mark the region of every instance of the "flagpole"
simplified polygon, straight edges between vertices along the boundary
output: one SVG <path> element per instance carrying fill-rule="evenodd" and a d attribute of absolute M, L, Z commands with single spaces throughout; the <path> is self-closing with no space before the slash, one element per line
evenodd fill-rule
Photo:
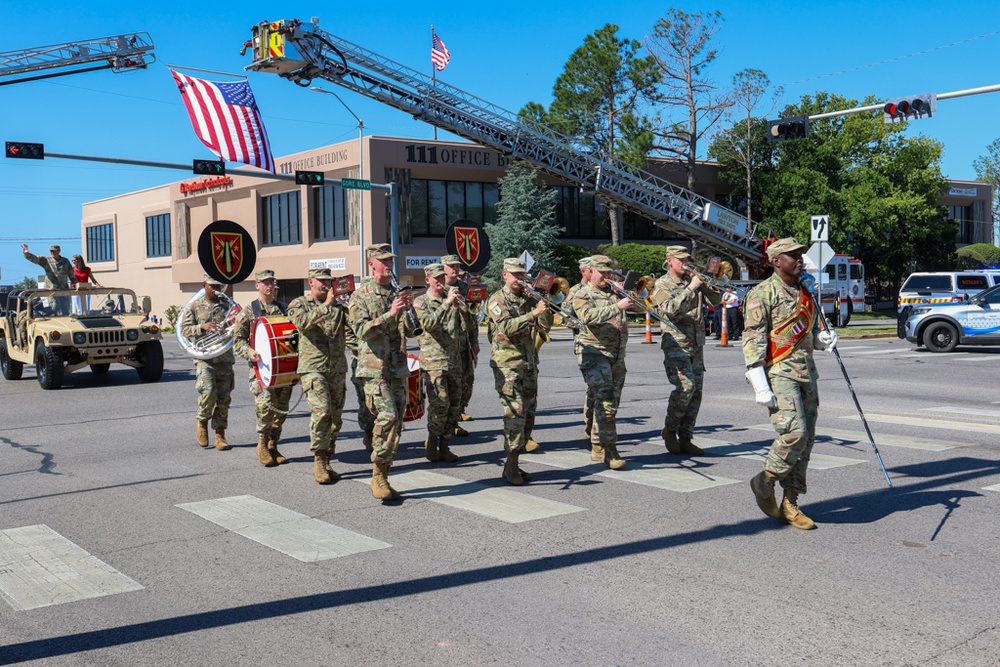
<path fill-rule="evenodd" d="M 434 64 L 432 58 L 432 87 L 436 88 L 436 68 Z M 437 126 L 433 124 L 433 138 L 435 141 L 438 139 L 437 134 Z M 434 27 L 432 23 L 431 27 L 432 33 L 432 51 L 434 44 Z"/>

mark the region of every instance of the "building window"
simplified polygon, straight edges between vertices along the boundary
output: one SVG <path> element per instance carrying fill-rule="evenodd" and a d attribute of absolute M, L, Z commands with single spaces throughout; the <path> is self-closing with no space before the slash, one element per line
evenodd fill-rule
<path fill-rule="evenodd" d="M 262 246 L 275 246 L 301 244 L 302 238 L 301 215 L 301 203 L 300 192 L 295 191 L 263 197 L 262 234 Z"/>
<path fill-rule="evenodd" d="M 410 193 L 411 213 L 412 217 L 411 228 L 414 236 L 443 236 L 449 224 L 459 219 L 467 219 L 472 221 L 492 224 L 496 223 L 496 205 L 499 199 L 499 189 L 497 183 L 490 183 L 412 179 Z"/>
<path fill-rule="evenodd" d="M 970 244 L 975 242 L 975 226 L 971 204 L 970 206 L 948 206 L 948 214 L 949 218 L 958 222 L 956 242 L 960 244 Z"/>
<path fill-rule="evenodd" d="M 148 258 L 159 257 L 167 257 L 171 256 L 171 244 L 170 213 L 146 217 L 146 241 L 147 245 L 146 252 Z"/>
<path fill-rule="evenodd" d="M 319 241 L 326 241 L 344 239 L 348 238 L 348 226 L 347 201 L 345 196 L 336 194 L 339 188 L 332 186 L 324 186 L 312 189 L 313 197 L 312 208 L 314 212 L 314 240 Z"/>
<path fill-rule="evenodd" d="M 114 261 L 115 257 L 114 248 L 114 227 L 112 223 L 92 226 L 86 229 L 86 243 L 87 263 L 93 263 Z"/>

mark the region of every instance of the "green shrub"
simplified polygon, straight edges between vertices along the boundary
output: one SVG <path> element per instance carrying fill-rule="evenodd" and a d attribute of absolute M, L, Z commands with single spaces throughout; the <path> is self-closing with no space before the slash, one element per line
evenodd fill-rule
<path fill-rule="evenodd" d="M 589 256 L 594 253 L 590 249 L 575 245 L 569 244 L 560 244 L 555 247 L 552 253 L 556 261 L 556 265 L 551 269 L 559 276 L 568 280 L 571 285 L 580 280 L 579 265 L 579 261 L 583 258 Z"/>
<path fill-rule="evenodd" d="M 957 250 L 957 269 L 964 270 L 981 269 L 1000 265 L 1000 248 L 991 244 L 981 243 L 966 246 Z"/>
<path fill-rule="evenodd" d="M 606 255 L 618 261 L 620 270 L 624 272 L 630 270 L 636 271 L 643 275 L 654 275 L 658 276 L 664 273 L 662 267 L 666 253 L 666 245 L 648 245 L 632 243 L 628 243 L 617 246 L 602 245 L 597 248 L 597 253 Z"/>

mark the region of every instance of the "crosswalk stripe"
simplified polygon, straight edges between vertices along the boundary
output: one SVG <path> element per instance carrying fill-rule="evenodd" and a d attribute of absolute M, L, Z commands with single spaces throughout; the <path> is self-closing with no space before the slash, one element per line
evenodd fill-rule
<path fill-rule="evenodd" d="M 357 553 L 391 547 L 388 543 L 318 520 L 250 495 L 246 495 L 180 504 L 175 506 L 192 513 L 235 533 L 304 562 L 316 562 L 345 556 Z"/>
<path fill-rule="evenodd" d="M 839 345 L 838 343 L 837 349 L 843 352 L 844 351 L 864 350 L 872 348 L 871 346 L 863 345 Z"/>
<path fill-rule="evenodd" d="M 948 361 L 957 360 L 962 361 L 961 357 L 968 357 L 970 353 L 960 352 L 956 352 L 944 354 L 927 351 L 923 352 L 898 355 L 901 358 L 912 358 L 935 359 L 939 359 Z"/>
<path fill-rule="evenodd" d="M 415 470 L 393 475 L 389 479 L 393 488 L 411 498 L 420 498 L 448 506 L 469 511 L 510 523 L 517 523 L 553 517 L 586 510 L 587 509 L 504 488 L 498 488 L 475 482 L 471 482 L 454 477 L 424 470 Z"/>
<path fill-rule="evenodd" d="M 34 525 L 0 531 L 0 596 L 16 610 L 28 610 L 143 589 L 144 587 L 97 558 L 45 525 Z"/>
<path fill-rule="evenodd" d="M 1000 425 L 979 424 L 970 422 L 960 421 L 928 419 L 902 415 L 866 414 L 867 421 L 871 421 L 941 429 L 994 434 L 1000 434 Z M 860 421 L 860 416 L 854 415 L 847 415 L 840 418 Z"/>
<path fill-rule="evenodd" d="M 994 354 L 970 354 L 962 359 L 958 359 L 958 361 L 995 361 L 1000 360 L 1000 355 Z"/>
<path fill-rule="evenodd" d="M 1000 483 L 996 484 L 983 487 L 981 488 L 984 490 L 995 491 L 1000 492 Z"/>
<path fill-rule="evenodd" d="M 964 414 L 996 418 L 1000 418 L 1000 409 L 992 409 L 976 408 L 960 406 L 942 406 L 938 407 L 921 408 L 922 411 L 932 412 L 951 413 Z"/>
<path fill-rule="evenodd" d="M 898 350 L 891 349 L 889 350 L 873 350 L 857 352 L 852 354 L 851 356 L 878 355 L 893 354 L 898 353 Z"/>
<path fill-rule="evenodd" d="M 705 439 L 695 437 L 694 441 L 713 456 L 731 456 L 753 460 L 763 463 L 766 459 L 769 449 L 769 445 L 762 446 L 758 443 L 726 443 L 718 441 L 711 441 L 701 444 Z M 827 469 L 868 462 L 866 460 L 829 455 L 813 452 L 811 455 L 809 465 L 810 469 Z"/>
<path fill-rule="evenodd" d="M 737 480 L 710 475 L 704 471 L 683 465 L 669 468 L 631 466 L 615 471 L 609 470 L 605 464 L 591 462 L 589 451 L 547 451 L 543 454 L 523 454 L 520 460 L 563 469 L 581 470 L 593 475 L 679 492 L 691 492 L 740 482 Z"/>
<path fill-rule="evenodd" d="M 928 451 L 942 451 L 954 448 L 970 446 L 971 443 L 950 441 L 938 439 L 929 439 L 891 434 L 879 434 L 873 434 L 877 445 L 883 445 Z M 817 438 L 827 437 L 847 442 L 855 442 L 866 446 L 870 446 L 865 433 L 838 429 L 823 428 L 817 430 Z M 764 430 L 773 432 L 773 428 L 769 423 L 748 427 L 755 430 Z"/>

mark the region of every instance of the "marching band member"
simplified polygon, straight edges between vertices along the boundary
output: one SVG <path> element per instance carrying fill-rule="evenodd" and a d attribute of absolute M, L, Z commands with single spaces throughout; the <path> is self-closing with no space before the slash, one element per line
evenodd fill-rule
<path fill-rule="evenodd" d="M 234 330 L 233 352 L 249 361 L 249 389 L 255 398 L 256 426 L 258 441 L 256 452 L 260 463 L 267 467 L 273 467 L 287 462 L 286 458 L 276 449 L 288 411 L 293 386 L 262 388 L 254 370 L 254 364 L 260 360 L 260 354 L 250 345 L 251 329 L 255 320 L 260 317 L 286 316 L 288 305 L 276 299 L 278 290 L 274 270 L 264 269 L 255 272 L 255 286 L 259 297 L 241 311 Z"/>
<path fill-rule="evenodd" d="M 298 355 L 298 369 L 303 389 L 311 409 L 310 428 L 310 448 L 314 455 L 314 478 L 318 484 L 329 484 L 337 481 L 339 476 L 330 465 L 330 458 L 335 451 L 336 441 L 342 426 L 342 415 L 345 398 L 347 365 L 345 353 L 345 331 L 347 318 L 345 309 L 340 306 L 331 287 L 332 277 L 328 268 L 313 268 L 308 271 L 309 293 L 292 301 L 288 308 L 288 316 L 299 332 Z"/>
<path fill-rule="evenodd" d="M 627 465 L 617 451 L 616 415 L 626 374 L 625 357 L 628 334 L 626 311 L 633 307 L 629 297 L 618 299 L 608 284 L 611 274 L 617 267 L 615 261 L 603 254 L 591 257 L 588 283 L 574 295 L 573 307 L 577 317 L 584 326 L 580 333 L 580 370 L 594 399 L 594 425 L 597 431 L 591 435 L 592 459 L 599 454 L 611 469 L 619 469 Z"/>
<path fill-rule="evenodd" d="M 564 310 L 575 316 L 573 305 L 574 296 L 589 282 L 591 260 L 590 256 L 580 259 L 578 265 L 581 276 L 581 280 L 570 288 L 563 306 Z M 588 385 L 586 395 L 584 408 L 585 424 L 585 433 L 589 443 L 591 440 L 594 417 L 594 396 Z M 574 336 L 574 352 L 578 361 L 578 365 L 582 365 L 582 330 L 573 328 Z M 599 462 L 603 461 L 603 450 L 596 446 L 592 446 L 591 460 Z"/>
<path fill-rule="evenodd" d="M 351 353 L 350 375 L 352 384 L 354 387 L 358 405 L 357 419 L 359 428 L 363 431 L 363 443 L 366 450 L 369 454 L 373 451 L 373 432 L 375 421 L 375 416 L 367 405 L 364 392 L 364 381 L 357 376 L 358 362 L 358 340 L 352 327 L 348 325 L 345 329 L 347 347 Z"/>
<path fill-rule="evenodd" d="M 373 474 L 370 487 L 374 498 L 381 500 L 398 500 L 400 496 L 389 484 L 388 475 L 398 447 L 406 405 L 408 369 L 406 354 L 406 337 L 414 335 L 415 328 L 411 308 L 411 295 L 407 292 L 397 292 L 393 285 L 394 277 L 392 272 L 394 255 L 389 244 L 375 244 L 367 247 L 366 251 L 372 279 L 364 281 L 354 293 L 350 301 L 349 320 L 358 340 L 358 376 L 363 379 L 366 402 L 369 408 L 375 415 L 371 459 L 373 463 Z"/>
<path fill-rule="evenodd" d="M 459 342 L 461 366 L 460 370 L 462 385 L 462 392 L 460 416 L 459 421 L 471 421 L 472 417 L 467 412 L 473 389 L 475 377 L 475 370 L 480 349 L 479 344 L 479 326 L 478 319 L 466 302 L 460 300 L 455 307 L 463 314 L 461 319 L 463 335 Z M 445 282 L 446 288 L 457 286 L 462 276 L 462 264 L 458 255 L 445 255 L 441 259 L 446 275 Z M 467 436 L 469 432 L 456 424 L 454 434 L 458 436 Z"/>
<path fill-rule="evenodd" d="M 517 258 L 504 259 L 502 275 L 505 286 L 489 298 L 486 308 L 488 323 L 488 337 L 492 347 L 491 360 L 496 386 L 504 412 L 504 435 L 507 454 L 503 474 L 509 485 L 524 485 L 525 474 L 518 466 L 518 460 L 527 443 L 525 428 L 529 419 L 533 424 L 537 401 L 538 359 L 534 341 L 538 329 L 546 332 L 551 328 L 554 318 L 544 301 L 540 301 L 533 307 L 523 290 L 526 269 L 523 261 Z"/>
<path fill-rule="evenodd" d="M 704 451 L 692 443 L 692 439 L 702 399 L 702 389 L 705 370 L 703 349 L 705 344 L 704 321 L 705 301 L 717 307 L 721 301 L 720 291 L 704 282 L 700 276 L 689 273 L 687 266 L 691 256 L 684 246 L 668 246 L 666 253 L 667 274 L 656 281 L 651 301 L 658 313 L 670 322 L 662 328 L 661 348 L 664 354 L 664 365 L 668 379 L 674 388 L 670 395 L 663 428 L 661 432 L 667 450 L 672 454 L 704 455 Z"/>
<path fill-rule="evenodd" d="M 774 242 L 766 251 L 775 273 L 752 289 L 746 297 L 743 351 L 748 370 L 746 376 L 754 389 L 757 403 L 767 406 L 776 435 L 772 443 L 762 472 L 752 479 L 750 485 L 759 507 L 766 515 L 800 529 L 812 529 L 816 524 L 799 510 L 797 503 L 798 495 L 806 493 L 806 472 L 814 443 L 818 408 L 818 374 L 813 358 L 813 349 L 833 350 L 837 342 L 836 332 L 820 331 L 817 310 L 807 288 L 799 282 L 803 272 L 803 254 L 806 247 L 792 238 L 783 238 Z M 785 490 L 780 508 L 776 502 L 774 485 L 779 481 Z"/>
<path fill-rule="evenodd" d="M 235 362 L 231 347 L 217 357 L 196 361 L 196 388 L 199 394 L 196 431 L 196 441 L 203 448 L 208 448 L 208 421 L 210 417 L 215 431 L 215 448 L 220 451 L 229 450 L 230 446 L 225 438 L 234 379 L 233 366 Z M 217 294 L 224 288 L 224 284 L 205 273 L 202 285 L 205 291 L 204 297 L 193 302 L 188 308 L 180 325 L 184 336 L 190 341 L 215 332 L 226 318 L 230 307 L 228 302 Z"/>
<path fill-rule="evenodd" d="M 467 336 L 463 321 L 465 316 L 460 304 L 459 286 L 446 287 L 446 273 L 443 264 L 434 263 L 423 267 L 428 291 L 415 299 L 414 304 L 423 332 L 419 337 L 420 355 L 420 367 L 427 392 L 428 410 L 427 421 L 428 437 L 425 443 L 425 457 L 430 461 L 456 462 L 459 458 L 449 450 L 449 441 L 454 434 L 462 408 L 463 390 L 462 361 L 459 341 Z"/>

